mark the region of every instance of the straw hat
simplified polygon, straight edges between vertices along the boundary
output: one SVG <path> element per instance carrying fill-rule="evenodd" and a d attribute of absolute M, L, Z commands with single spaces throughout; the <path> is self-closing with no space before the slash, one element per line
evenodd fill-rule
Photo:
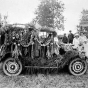
<path fill-rule="evenodd" d="M 79 35 L 80 34 L 75 34 L 75 37 L 78 37 Z"/>

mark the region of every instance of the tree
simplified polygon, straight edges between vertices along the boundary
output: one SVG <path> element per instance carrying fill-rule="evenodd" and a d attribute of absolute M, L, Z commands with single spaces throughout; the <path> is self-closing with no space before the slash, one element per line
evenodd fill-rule
<path fill-rule="evenodd" d="M 8 23 L 7 20 L 8 16 L 6 15 L 2 16 L 0 13 L 0 32 L 3 31 L 5 31 L 7 27 L 6 27 Z"/>
<path fill-rule="evenodd" d="M 2 26 L 2 17 L 0 13 L 0 29 Z"/>
<path fill-rule="evenodd" d="M 64 18 L 63 14 L 64 8 L 64 4 L 62 2 L 58 2 L 58 0 L 41 0 L 40 4 L 37 9 L 35 13 L 36 15 L 36 22 L 37 22 L 42 26 L 50 27 L 54 28 L 63 29 L 64 27 Z"/>
<path fill-rule="evenodd" d="M 79 29 L 78 27 L 79 30 L 77 31 L 81 32 L 85 32 L 86 36 L 88 36 L 88 10 L 86 10 L 84 9 L 81 13 L 81 20 L 80 18 Z"/>

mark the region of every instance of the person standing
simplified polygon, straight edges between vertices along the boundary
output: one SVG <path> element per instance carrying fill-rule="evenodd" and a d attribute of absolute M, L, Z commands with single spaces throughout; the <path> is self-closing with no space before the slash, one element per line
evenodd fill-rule
<path fill-rule="evenodd" d="M 83 47 L 84 48 L 80 51 L 84 51 L 86 56 L 88 57 L 88 40 L 86 36 L 85 36 L 83 32 L 81 32 L 80 35 L 79 39 L 81 47 L 82 45 Z"/>
<path fill-rule="evenodd" d="M 69 43 L 73 43 L 74 36 L 71 30 L 70 29 L 68 36 L 68 41 Z"/>
<path fill-rule="evenodd" d="M 83 32 L 81 32 L 80 35 L 79 39 L 81 44 L 83 44 L 88 41 L 87 37 L 85 36 Z"/>
<path fill-rule="evenodd" d="M 62 39 L 62 42 L 66 44 L 68 43 L 68 39 L 65 32 L 64 35 Z"/>
<path fill-rule="evenodd" d="M 77 34 L 75 34 L 73 41 L 74 48 L 79 48 L 80 41 L 79 40 L 79 35 Z"/>

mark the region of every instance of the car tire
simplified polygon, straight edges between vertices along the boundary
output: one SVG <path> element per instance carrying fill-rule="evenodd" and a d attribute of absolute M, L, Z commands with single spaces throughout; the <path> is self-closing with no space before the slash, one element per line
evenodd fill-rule
<path fill-rule="evenodd" d="M 22 63 L 18 60 L 13 59 L 15 58 L 8 58 L 4 61 L 3 66 L 3 72 L 8 76 L 15 76 L 19 75 L 22 71 Z"/>
<path fill-rule="evenodd" d="M 80 58 L 75 58 L 77 59 L 73 59 L 69 64 L 69 70 L 72 75 L 79 76 L 85 74 L 85 73 L 87 70 L 87 64 L 85 60 L 81 60 Z"/>

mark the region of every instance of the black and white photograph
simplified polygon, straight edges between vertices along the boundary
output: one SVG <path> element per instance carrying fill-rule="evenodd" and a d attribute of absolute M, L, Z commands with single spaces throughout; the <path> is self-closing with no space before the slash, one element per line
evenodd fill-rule
<path fill-rule="evenodd" d="M 0 0 L 0 88 L 88 88 L 88 0 Z"/>

